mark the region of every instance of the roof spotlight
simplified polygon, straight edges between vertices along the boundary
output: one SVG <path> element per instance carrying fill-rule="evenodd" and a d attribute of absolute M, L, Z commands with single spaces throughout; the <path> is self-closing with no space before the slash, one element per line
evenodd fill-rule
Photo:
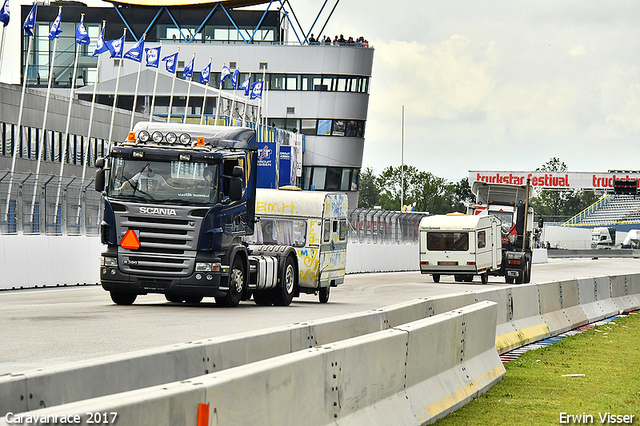
<path fill-rule="evenodd" d="M 161 132 L 157 131 L 154 131 L 151 136 L 154 142 L 156 143 L 160 143 L 163 139 L 163 135 Z"/>
<path fill-rule="evenodd" d="M 138 138 L 140 142 L 146 143 L 150 138 L 150 134 L 145 130 L 143 130 L 138 133 Z"/>
<path fill-rule="evenodd" d="M 166 134 L 166 140 L 169 144 L 173 144 L 177 141 L 177 137 L 175 133 L 171 132 L 170 132 Z"/>
<path fill-rule="evenodd" d="M 191 141 L 191 137 L 190 135 L 186 133 L 182 133 L 179 138 L 181 143 L 184 145 L 188 145 Z"/>

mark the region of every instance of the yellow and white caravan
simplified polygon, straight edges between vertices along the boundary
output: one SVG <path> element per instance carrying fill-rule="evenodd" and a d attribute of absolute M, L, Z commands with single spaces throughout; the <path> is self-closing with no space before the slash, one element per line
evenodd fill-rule
<path fill-rule="evenodd" d="M 253 236 L 245 238 L 249 244 L 267 244 L 292 246 L 296 249 L 298 258 L 298 293 L 318 293 L 320 302 L 325 303 L 329 300 L 330 288 L 343 283 L 345 274 L 347 239 L 347 215 L 348 205 L 347 194 L 341 193 L 310 191 L 303 191 L 297 189 L 257 189 L 256 200 L 256 215 L 258 219 Z"/>

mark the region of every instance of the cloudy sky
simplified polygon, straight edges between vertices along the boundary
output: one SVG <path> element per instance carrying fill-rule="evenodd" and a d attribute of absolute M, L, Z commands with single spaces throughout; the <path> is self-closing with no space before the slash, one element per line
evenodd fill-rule
<path fill-rule="evenodd" d="M 388 166 L 401 164 L 401 109 L 405 105 L 405 163 L 452 181 L 468 176 L 468 170 L 533 170 L 555 156 L 566 163 L 570 171 L 640 170 L 640 2 L 624 0 L 607 2 L 589 0 L 520 2 L 492 1 L 487 2 L 408 0 L 397 2 L 341 0 L 324 33 L 332 37 L 336 34 L 366 37 L 375 50 L 363 164 L 378 173 Z M 323 0 L 293 0 L 294 9 L 308 29 Z M 328 0 L 327 9 L 333 6 L 335 0 Z"/>

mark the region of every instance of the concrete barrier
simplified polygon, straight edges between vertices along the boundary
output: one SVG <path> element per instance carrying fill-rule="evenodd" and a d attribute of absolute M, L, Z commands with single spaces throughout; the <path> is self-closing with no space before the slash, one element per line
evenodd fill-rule
<path fill-rule="evenodd" d="M 120 393 L 224 371 L 312 348 L 335 347 L 335 343 L 391 329 L 404 330 L 405 324 L 431 320 L 437 315 L 453 311 L 480 301 L 494 303 L 495 324 L 487 331 L 485 321 L 478 323 L 482 328 L 467 327 L 464 341 L 487 332 L 493 335 L 495 349 L 501 353 L 531 342 L 555 335 L 571 328 L 640 307 L 640 273 L 569 280 L 557 282 L 508 286 L 473 293 L 469 292 L 420 299 L 366 312 L 224 337 L 136 352 L 0 377 L 0 416 L 9 411 L 20 412 L 106 395 Z M 430 340 L 439 351 L 458 350 L 465 348 L 454 342 L 461 325 L 449 334 Z M 459 404 L 449 399 L 450 406 L 442 405 L 444 411 Z"/>
<path fill-rule="evenodd" d="M 102 245 L 99 237 L 28 235 L 23 236 L 5 235 L 0 235 L 0 289 L 15 289 L 62 285 L 95 284 L 99 283 L 99 257 L 102 250 Z"/>
<path fill-rule="evenodd" d="M 178 424 L 197 424 L 198 403 L 208 404 L 209 424 L 238 426 L 262 424 L 283 425 L 322 425 L 421 424 L 434 421 L 489 388 L 504 375 L 505 371 L 493 345 L 497 306 L 491 302 L 482 302 L 473 305 L 394 328 L 257 362 L 184 381 L 31 411 L 30 416 L 78 415 L 87 425 L 87 413 L 117 413 L 117 424 L 135 425 L 172 426 Z"/>

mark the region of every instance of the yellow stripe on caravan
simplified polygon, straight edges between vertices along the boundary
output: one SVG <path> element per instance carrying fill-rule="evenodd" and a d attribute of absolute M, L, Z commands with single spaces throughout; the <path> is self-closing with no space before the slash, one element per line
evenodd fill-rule
<path fill-rule="evenodd" d="M 527 327 L 497 336 L 496 335 L 495 344 L 498 353 L 502 353 L 514 348 L 521 346 L 529 342 L 541 339 L 549 335 L 551 331 L 549 327 L 546 323 L 542 323 L 533 326 Z"/>
<path fill-rule="evenodd" d="M 447 410 L 467 398 L 472 396 L 482 389 L 488 384 L 494 382 L 496 378 L 498 378 L 506 374 L 506 371 L 502 363 L 485 374 L 461 388 L 446 396 L 440 400 L 428 405 L 425 409 L 428 417 L 420 419 L 421 422 L 424 422 Z"/>

